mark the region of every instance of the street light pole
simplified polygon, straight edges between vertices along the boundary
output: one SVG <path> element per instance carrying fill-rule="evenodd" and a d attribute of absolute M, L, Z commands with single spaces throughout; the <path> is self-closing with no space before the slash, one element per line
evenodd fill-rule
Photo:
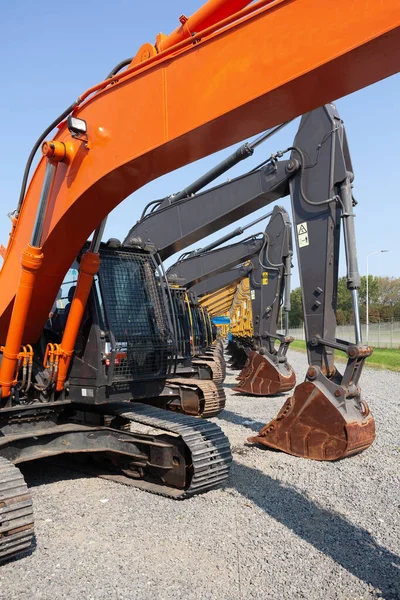
<path fill-rule="evenodd" d="M 368 344 L 369 340 L 369 264 L 368 260 L 370 256 L 385 252 L 389 252 L 389 250 L 381 250 L 373 252 L 367 255 L 366 266 L 366 341 Z"/>

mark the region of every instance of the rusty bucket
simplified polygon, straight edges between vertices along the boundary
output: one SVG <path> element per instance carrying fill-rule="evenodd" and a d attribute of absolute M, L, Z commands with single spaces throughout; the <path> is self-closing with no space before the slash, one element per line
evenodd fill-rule
<path fill-rule="evenodd" d="M 252 350 L 249 355 L 246 364 L 238 378 L 239 382 L 233 390 L 241 393 L 260 396 L 268 396 L 273 395 L 293 389 L 296 383 L 296 376 L 291 366 L 286 362 L 276 364 L 267 356 Z"/>
<path fill-rule="evenodd" d="M 294 395 L 286 401 L 276 418 L 263 427 L 257 436 L 251 437 L 248 441 L 261 444 L 297 456 L 317 460 L 332 461 L 361 452 L 370 446 L 375 438 L 375 424 L 366 402 L 355 398 L 345 398 L 337 399 L 323 384 L 306 381 L 296 387 Z"/>

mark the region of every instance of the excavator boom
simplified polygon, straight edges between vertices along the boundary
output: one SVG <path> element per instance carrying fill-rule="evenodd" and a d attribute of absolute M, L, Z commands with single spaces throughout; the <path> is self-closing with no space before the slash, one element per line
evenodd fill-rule
<path fill-rule="evenodd" d="M 212 276 L 245 262 L 260 253 L 264 244 L 264 238 L 262 234 L 258 236 L 253 236 L 245 240 L 206 252 L 189 257 L 179 261 L 170 267 L 167 271 L 168 280 L 172 283 L 176 281 L 185 288 L 192 288 L 196 284 L 208 279 Z"/>
<path fill-rule="evenodd" d="M 14 225 L 0 277 L 0 343 L 4 343 L 19 279 L 21 253 L 31 239 L 50 154 L 56 152 L 60 161 L 51 182 L 40 241 L 44 258 L 33 287 L 32 301 L 27 312 L 22 341 L 29 343 L 38 339 L 64 276 L 86 239 L 112 209 L 130 194 L 151 180 L 184 165 L 341 96 L 348 94 L 397 72 L 400 64 L 400 12 L 397 0 L 388 0 L 384 3 L 368 3 L 364 0 L 334 0 L 331 11 L 321 10 L 320 0 L 277 0 L 273 3 L 262 0 L 158 53 L 88 90 L 71 107 L 75 119 L 81 119 L 82 134 L 74 132 L 72 123 L 63 122 L 53 140 L 53 145 L 40 162 L 34 174 Z"/>
<path fill-rule="evenodd" d="M 192 286 L 191 290 L 199 299 L 203 296 L 209 295 L 219 290 L 235 285 L 235 286 L 243 279 L 248 276 L 252 268 L 251 265 L 242 265 L 237 268 L 233 268 L 208 278 Z"/>

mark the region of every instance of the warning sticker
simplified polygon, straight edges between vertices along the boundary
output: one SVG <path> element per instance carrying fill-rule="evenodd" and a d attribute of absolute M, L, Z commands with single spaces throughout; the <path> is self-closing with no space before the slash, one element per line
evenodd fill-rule
<path fill-rule="evenodd" d="M 262 285 L 268 285 L 268 272 L 263 272 L 262 275 Z"/>
<path fill-rule="evenodd" d="M 302 222 L 304 223 L 297 224 L 297 229 L 299 248 L 301 248 L 309 245 L 308 227 L 307 222 Z"/>
<path fill-rule="evenodd" d="M 250 293 L 251 300 L 254 300 L 255 298 L 255 290 L 251 290 Z"/>

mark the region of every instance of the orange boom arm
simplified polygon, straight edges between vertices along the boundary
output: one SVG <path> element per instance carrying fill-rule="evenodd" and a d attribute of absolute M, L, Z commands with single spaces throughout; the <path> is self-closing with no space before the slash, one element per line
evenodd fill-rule
<path fill-rule="evenodd" d="M 37 274 L 22 341 L 32 343 L 38 339 L 64 275 L 87 238 L 109 212 L 130 194 L 151 180 L 272 126 L 304 113 L 331 100 L 348 94 L 397 72 L 400 64 L 400 6 L 398 0 L 379 2 L 336 0 L 322 3 L 318 0 L 260 0 L 230 18 L 227 10 L 225 22 L 215 24 L 212 18 L 202 23 L 212 23 L 207 29 L 174 45 L 119 74 L 84 95 L 75 115 L 87 122 L 88 141 L 73 139 L 66 125 L 62 126 L 54 139 L 65 144 L 65 159 L 58 164 L 48 203 L 42 237 L 43 263 Z M 42 187 L 47 159 L 43 158 L 36 169 L 11 236 L 0 278 L 0 345 L 5 341 L 21 267 L 21 253 L 30 241 Z M 234 10 L 248 2 L 232 2 Z"/>

